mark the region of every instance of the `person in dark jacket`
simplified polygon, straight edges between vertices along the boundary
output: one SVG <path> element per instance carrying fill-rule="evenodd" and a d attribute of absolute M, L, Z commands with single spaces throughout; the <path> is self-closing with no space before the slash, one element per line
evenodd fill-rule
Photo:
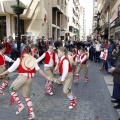
<path fill-rule="evenodd" d="M 109 70 L 110 73 L 113 73 L 114 77 L 113 78 L 114 85 L 113 89 L 113 93 L 112 98 L 116 100 L 113 100 L 110 102 L 117 103 L 119 104 L 113 107 L 116 109 L 119 109 L 120 107 L 120 57 L 119 55 L 118 61 L 116 63 L 115 67 L 111 67 Z"/>
<path fill-rule="evenodd" d="M 57 41 L 55 41 L 54 45 L 57 50 L 60 46 L 63 46 L 62 42 L 59 40 Z"/>
<path fill-rule="evenodd" d="M 114 50 L 115 46 L 113 43 L 113 40 L 109 39 L 111 40 L 108 40 L 108 45 L 107 49 L 108 51 L 107 62 L 108 68 L 108 72 L 109 74 L 109 70 L 113 64 L 112 65 L 113 60 L 112 51 Z"/>

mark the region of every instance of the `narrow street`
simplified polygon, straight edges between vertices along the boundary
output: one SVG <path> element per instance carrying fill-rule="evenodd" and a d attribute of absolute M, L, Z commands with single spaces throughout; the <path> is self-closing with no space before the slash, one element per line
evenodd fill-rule
<path fill-rule="evenodd" d="M 54 91 L 53 89 L 54 95 L 52 96 L 48 96 L 45 92 L 44 85 L 45 87 L 45 80 L 42 76 L 37 73 L 34 79 L 31 94 L 35 93 L 35 96 L 31 95 L 33 101 L 35 114 L 36 114 L 36 119 L 34 120 L 118 120 L 119 116 L 117 112 L 113 107 L 113 105 L 111 102 L 111 97 L 104 79 L 104 74 L 99 71 L 99 64 L 91 62 L 89 64 L 89 77 L 90 81 L 86 84 L 84 81 L 84 78 L 82 74 L 80 77 L 81 79 L 79 84 L 74 84 L 73 82 L 73 90 L 74 94 L 78 97 L 78 103 L 76 107 L 74 109 L 70 110 L 68 109 L 69 103 L 69 102 L 65 95 L 63 94 L 62 89 L 62 85 L 59 85 L 55 84 L 54 87 Z M 27 111 L 26 107 L 18 116 L 15 115 L 16 109 L 17 111 L 16 103 L 12 106 L 10 108 L 9 103 L 10 95 L 7 88 L 4 96 L 0 96 L 0 120 L 27 120 Z M 11 82 L 16 78 L 16 74 L 11 77 Z M 39 66 L 43 69 L 43 65 Z M 23 97 L 22 99 L 21 97 L 22 101 L 24 101 Z"/>

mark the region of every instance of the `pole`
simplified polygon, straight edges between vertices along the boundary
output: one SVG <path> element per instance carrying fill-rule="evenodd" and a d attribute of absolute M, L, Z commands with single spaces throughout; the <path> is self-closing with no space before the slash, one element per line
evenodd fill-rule
<path fill-rule="evenodd" d="M 18 57 L 20 56 L 20 16 L 21 15 L 17 14 L 17 45 Z M 17 0 L 17 5 L 19 5 L 19 0 Z"/>

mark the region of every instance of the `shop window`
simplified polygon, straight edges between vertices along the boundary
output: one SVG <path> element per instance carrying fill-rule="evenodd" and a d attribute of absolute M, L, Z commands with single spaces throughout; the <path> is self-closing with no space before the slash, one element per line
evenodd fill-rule
<path fill-rule="evenodd" d="M 6 36 L 6 16 L 0 16 L 0 40 L 2 40 L 3 36 Z"/>
<path fill-rule="evenodd" d="M 20 19 L 20 34 L 24 34 L 24 20 Z M 17 17 L 15 17 L 15 35 L 17 35 Z"/>

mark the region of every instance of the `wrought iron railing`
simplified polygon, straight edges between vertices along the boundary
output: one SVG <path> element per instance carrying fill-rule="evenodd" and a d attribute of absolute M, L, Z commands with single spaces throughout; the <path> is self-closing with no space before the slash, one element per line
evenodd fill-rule
<path fill-rule="evenodd" d="M 102 13 L 103 15 L 106 10 L 110 5 L 111 0 L 106 0 L 106 1 L 103 6 L 102 11 Z"/>
<path fill-rule="evenodd" d="M 109 23 L 107 22 L 102 26 L 102 30 L 108 29 L 109 27 Z"/>

